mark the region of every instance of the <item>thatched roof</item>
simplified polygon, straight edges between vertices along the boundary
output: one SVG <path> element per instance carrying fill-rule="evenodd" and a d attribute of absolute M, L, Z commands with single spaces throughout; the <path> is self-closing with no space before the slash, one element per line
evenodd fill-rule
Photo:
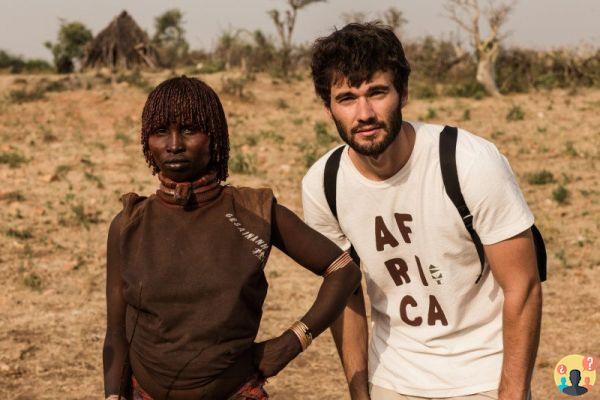
<path fill-rule="evenodd" d="M 83 62 L 83 68 L 96 68 L 107 67 L 111 69 L 132 69 L 142 67 L 148 67 L 153 68 L 159 65 L 157 52 L 150 42 L 148 35 L 141 29 L 130 15 L 126 11 L 122 11 L 117 17 L 88 44 Z"/>

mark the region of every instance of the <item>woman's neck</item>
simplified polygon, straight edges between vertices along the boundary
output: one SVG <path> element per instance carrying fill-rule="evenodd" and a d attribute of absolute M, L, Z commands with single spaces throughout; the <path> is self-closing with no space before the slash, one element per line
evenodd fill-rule
<path fill-rule="evenodd" d="M 177 182 L 165 176 L 161 173 L 158 174 L 160 184 L 158 192 L 162 199 L 170 203 L 184 206 L 195 203 L 199 203 L 214 198 L 215 192 L 219 186 L 219 182 L 216 176 L 216 172 L 208 172 L 192 182 Z"/>

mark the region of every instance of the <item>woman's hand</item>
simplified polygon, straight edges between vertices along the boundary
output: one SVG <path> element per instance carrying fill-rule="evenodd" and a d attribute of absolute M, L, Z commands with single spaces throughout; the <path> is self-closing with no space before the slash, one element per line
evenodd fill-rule
<path fill-rule="evenodd" d="M 257 368 L 262 375 L 266 378 L 277 375 L 289 362 L 302 352 L 302 348 L 299 340 L 293 332 L 287 329 L 281 336 L 262 342 L 254 344 L 254 361 Z"/>

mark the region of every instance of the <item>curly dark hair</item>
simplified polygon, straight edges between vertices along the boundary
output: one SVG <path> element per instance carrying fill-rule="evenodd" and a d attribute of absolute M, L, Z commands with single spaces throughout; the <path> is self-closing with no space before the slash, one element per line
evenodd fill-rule
<path fill-rule="evenodd" d="M 179 126 L 188 126 L 206 133 L 210 139 L 210 150 L 211 158 L 209 169 L 216 172 L 217 179 L 224 182 L 228 175 L 229 142 L 227 122 L 222 105 L 218 96 L 211 87 L 201 80 L 184 76 L 165 80 L 149 93 L 142 115 L 141 143 L 146 160 L 153 173 L 158 173 L 159 169 L 149 150 L 148 139 L 151 133 L 160 128 L 166 128 L 173 123 Z"/>
<path fill-rule="evenodd" d="M 391 28 L 377 21 L 366 23 L 351 23 L 327 36 L 316 39 L 313 49 L 311 67 L 315 90 L 328 108 L 331 100 L 330 92 L 332 84 L 337 84 L 347 78 L 351 87 L 358 87 L 364 82 L 369 80 L 377 71 L 391 71 L 394 76 L 394 86 L 401 96 L 406 93 L 410 68 L 401 43 Z"/>

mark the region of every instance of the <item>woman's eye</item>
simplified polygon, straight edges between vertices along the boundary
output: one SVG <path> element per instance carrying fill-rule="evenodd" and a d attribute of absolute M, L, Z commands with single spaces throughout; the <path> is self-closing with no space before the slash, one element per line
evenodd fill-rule
<path fill-rule="evenodd" d="M 152 133 L 155 135 L 163 135 L 167 133 L 167 130 L 163 128 L 160 128 L 156 130 Z"/>
<path fill-rule="evenodd" d="M 186 135 L 190 135 L 195 133 L 195 130 L 191 128 L 187 127 L 182 129 L 182 133 Z"/>

